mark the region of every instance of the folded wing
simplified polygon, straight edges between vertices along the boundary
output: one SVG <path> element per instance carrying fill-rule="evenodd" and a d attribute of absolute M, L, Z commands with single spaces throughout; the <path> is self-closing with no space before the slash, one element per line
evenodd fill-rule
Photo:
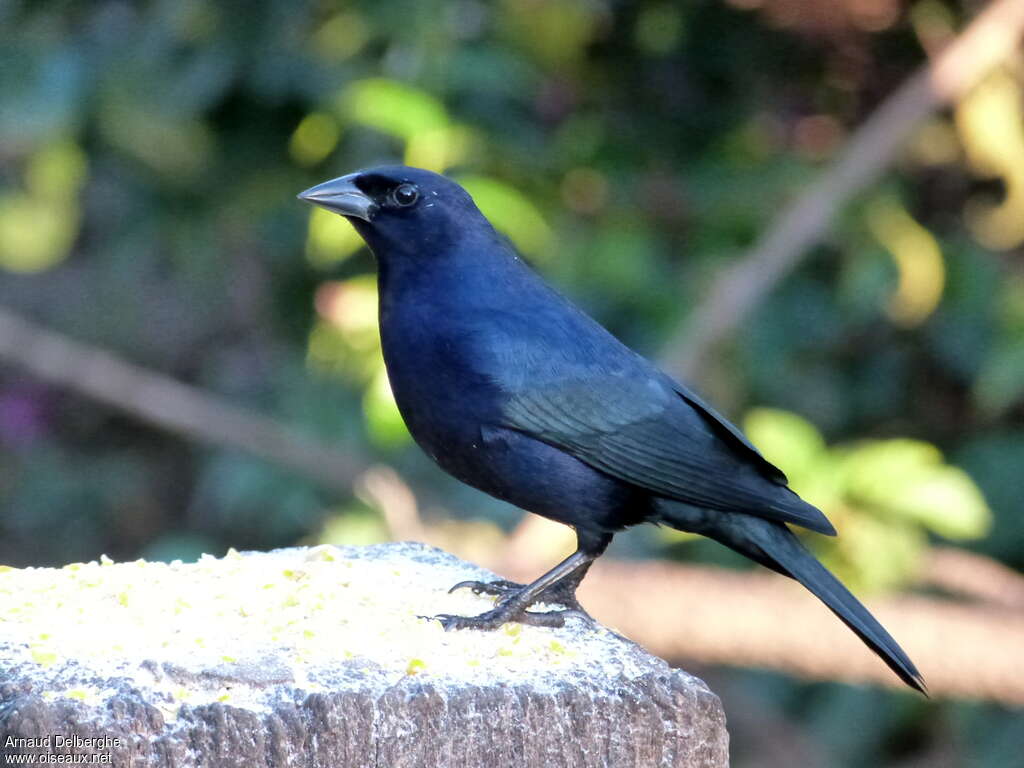
<path fill-rule="evenodd" d="M 510 395 L 503 408 L 504 424 L 557 447 L 601 471 L 665 497 L 707 508 L 743 512 L 833 535 L 835 530 L 821 511 L 801 499 L 787 487 L 785 475 L 761 456 L 741 432 L 687 389 L 663 375 L 637 375 L 637 371 L 613 372 L 582 368 L 570 376 L 532 386 L 522 386 Z"/>

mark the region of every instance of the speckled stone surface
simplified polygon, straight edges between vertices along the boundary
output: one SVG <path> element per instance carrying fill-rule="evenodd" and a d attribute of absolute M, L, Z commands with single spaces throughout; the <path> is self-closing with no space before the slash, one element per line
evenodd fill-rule
<path fill-rule="evenodd" d="M 662 662 L 609 630 L 572 619 L 560 630 L 510 624 L 495 632 L 446 632 L 419 614 L 483 612 L 494 603 L 490 598 L 446 591 L 456 581 L 494 576 L 424 544 L 401 543 L 363 547 L 300 548 L 202 558 L 198 563 L 88 563 L 57 569 L 0 569 L 0 754 L 102 754 L 122 766 L 366 766 L 385 768 L 405 766 L 726 766 L 728 739 L 720 701 L 703 682 Z"/>

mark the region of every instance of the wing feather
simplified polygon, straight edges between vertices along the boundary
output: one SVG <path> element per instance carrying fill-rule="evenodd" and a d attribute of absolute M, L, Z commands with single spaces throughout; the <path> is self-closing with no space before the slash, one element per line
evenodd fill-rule
<path fill-rule="evenodd" d="M 588 370 L 581 376 L 551 384 L 530 387 L 510 396 L 503 406 L 505 425 L 552 444 L 600 470 L 662 496 L 713 509 L 740 511 L 802 526 L 823 533 L 834 534 L 834 529 L 822 513 L 787 488 L 785 475 L 765 459 L 740 431 L 687 389 L 667 379 L 636 377 L 624 373 Z"/>

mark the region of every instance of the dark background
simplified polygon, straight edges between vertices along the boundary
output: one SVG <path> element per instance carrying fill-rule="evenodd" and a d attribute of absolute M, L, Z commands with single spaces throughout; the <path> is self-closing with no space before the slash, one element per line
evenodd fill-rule
<path fill-rule="evenodd" d="M 689 3 L 564 0 L 324 2 L 167 0 L 66 2 L 0 3 L 0 308 L 91 348 L 197 388 L 212 408 L 201 429 L 156 427 L 152 407 L 185 418 L 173 398 L 141 393 L 138 407 L 121 408 L 122 369 L 103 357 L 58 384 L 23 359 L 42 345 L 34 331 L 0 358 L 0 562 L 21 568 L 95 559 L 172 558 L 321 541 L 361 543 L 395 534 L 372 493 L 353 494 L 362 466 L 387 463 L 421 502 L 425 527 L 463 521 L 457 538 L 491 540 L 515 526 L 519 513 L 443 477 L 410 442 L 390 400 L 377 347 L 372 259 L 342 219 L 313 212 L 293 195 L 317 182 L 370 164 L 401 161 L 452 173 L 543 273 L 636 349 L 670 362 L 702 319 L 692 312 L 713 278 L 740 258 L 790 201 L 827 167 L 860 124 L 983 5 L 945 0 L 707 0 Z M 824 242 L 809 252 L 689 378 L 786 468 L 798 489 L 825 509 L 840 530 L 840 542 L 813 542 L 832 567 L 862 593 L 909 589 L 932 547 L 956 545 L 1018 571 L 1024 567 L 1024 127 L 1020 57 L 990 75 L 958 104 L 921 124 L 884 177 L 837 209 Z M 919 700 L 907 694 L 738 670 L 712 673 L 726 690 L 736 766 L 768 764 L 758 740 L 799 741 L 827 765 L 1014 766 L 1024 760 L 1021 712 L 996 701 Z M 262 417 L 269 432 L 247 446 L 294 433 L 332 448 L 319 471 L 294 449 L 278 462 L 230 446 L 229 404 Z M 711 544 L 638 531 L 615 544 L 619 557 L 661 557 L 743 567 Z M 115 403 L 98 402 L 80 382 L 88 377 Z"/>

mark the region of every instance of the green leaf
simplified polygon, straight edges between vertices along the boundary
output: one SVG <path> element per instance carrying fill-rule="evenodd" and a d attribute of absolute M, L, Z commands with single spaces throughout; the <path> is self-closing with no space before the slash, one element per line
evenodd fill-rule
<path fill-rule="evenodd" d="M 519 249 L 530 255 L 537 255 L 547 243 L 552 234 L 542 215 L 529 199 L 513 187 L 489 177 L 479 176 L 459 177 L 458 182 L 470 193 L 477 205 L 498 230 L 508 235 Z"/>
<path fill-rule="evenodd" d="M 823 562 L 853 589 L 877 592 L 888 590 L 907 582 L 917 570 L 922 554 L 926 551 L 927 541 L 922 531 L 911 522 L 903 521 L 881 520 L 873 516 L 860 514 L 846 518 L 839 539 L 829 539 L 821 554 Z"/>
<path fill-rule="evenodd" d="M 306 246 L 306 256 L 309 263 L 316 268 L 325 269 L 334 266 L 347 259 L 362 247 L 363 241 L 349 222 L 344 218 L 315 206 L 311 208 Z"/>
<path fill-rule="evenodd" d="M 333 115 L 323 112 L 313 112 L 303 118 L 293 133 L 289 142 L 289 154 L 301 166 L 312 166 L 321 162 L 335 149 L 340 136 L 340 127 Z"/>
<path fill-rule="evenodd" d="M 763 408 L 757 408 L 748 412 L 743 422 L 744 430 L 748 437 L 767 459 L 785 472 L 794 481 L 805 476 L 825 458 L 825 443 L 820 433 L 811 423 L 797 415 L 783 410 Z"/>
<path fill-rule="evenodd" d="M 862 444 L 850 450 L 844 458 L 844 491 L 853 503 L 873 508 L 879 512 L 914 521 L 947 538 L 956 539 L 981 538 L 991 526 L 991 513 L 980 491 L 967 474 L 961 469 L 945 464 L 938 449 L 928 443 L 907 439 L 896 439 Z"/>
<path fill-rule="evenodd" d="M 387 378 L 385 370 L 382 365 L 378 374 L 364 393 L 363 408 L 367 426 L 371 440 L 377 445 L 384 448 L 398 447 L 409 442 L 410 436 L 407 428 L 395 403 Z"/>
<path fill-rule="evenodd" d="M 72 201 L 78 194 L 86 178 L 88 165 L 87 157 L 80 147 L 72 141 L 63 140 L 46 145 L 33 155 L 26 170 L 26 185 L 34 197 L 55 201 Z"/>
<path fill-rule="evenodd" d="M 354 121 L 407 141 L 420 133 L 438 130 L 447 126 L 450 120 L 442 103 L 429 93 L 404 83 L 382 78 L 374 78 L 355 82 L 343 91 L 339 102 L 340 112 Z"/>
<path fill-rule="evenodd" d="M 75 200 L 38 198 L 17 194 L 0 196 L 0 268 L 15 272 L 26 273 L 43 271 L 60 263 L 67 255 L 79 230 L 80 210 Z"/>

